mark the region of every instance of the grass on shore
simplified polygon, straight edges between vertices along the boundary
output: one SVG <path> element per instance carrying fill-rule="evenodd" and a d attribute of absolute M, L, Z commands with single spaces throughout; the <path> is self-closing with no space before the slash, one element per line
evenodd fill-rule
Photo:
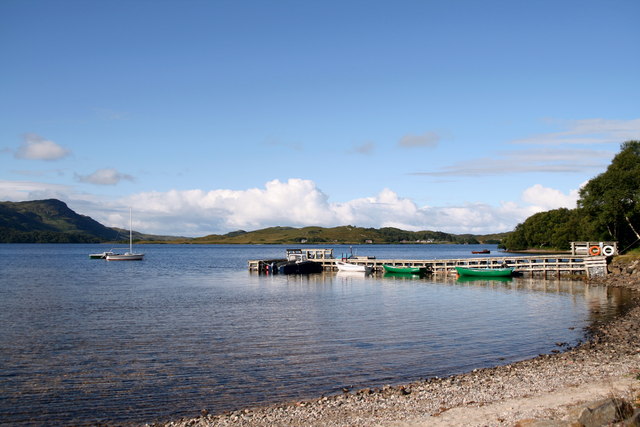
<path fill-rule="evenodd" d="M 640 248 L 636 248 L 629 251 L 628 251 L 624 254 L 617 257 L 618 258 L 627 262 L 633 261 L 639 259 L 640 259 Z"/>

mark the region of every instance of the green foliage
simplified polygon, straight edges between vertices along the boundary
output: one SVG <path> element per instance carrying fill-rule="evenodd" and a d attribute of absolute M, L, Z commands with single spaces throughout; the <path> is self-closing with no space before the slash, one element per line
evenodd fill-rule
<path fill-rule="evenodd" d="M 455 243 L 462 244 L 477 244 L 482 243 L 474 235 L 464 234 L 465 235 L 460 235 L 452 236 Z"/>
<path fill-rule="evenodd" d="M 89 217 L 78 214 L 69 208 L 65 203 L 55 199 L 44 200 L 21 202 L 0 202 L 0 227 L 5 229 L 0 241 L 5 242 L 18 240 L 45 242 L 48 238 L 54 242 L 65 241 L 85 241 L 89 238 L 100 241 L 117 238 L 117 234 L 114 230 L 104 226 Z"/>
<path fill-rule="evenodd" d="M 573 210 L 562 208 L 554 210 L 538 213 L 530 217 L 523 223 L 518 225 L 513 232 L 504 241 L 504 246 L 510 250 L 537 249 L 560 249 L 565 250 L 570 248 L 570 241 L 586 240 L 588 236 L 584 234 L 585 229 L 583 225 L 583 220 L 577 210 Z"/>
<path fill-rule="evenodd" d="M 248 232 L 220 235 L 213 235 L 192 239 L 191 243 L 260 244 L 299 244 L 303 241 L 307 244 L 365 244 L 370 242 L 376 244 L 427 243 L 472 243 L 487 242 L 485 236 L 467 235 L 454 235 L 442 232 L 426 231 L 408 231 L 390 227 L 385 227 L 380 229 L 357 227 L 350 225 L 330 228 L 316 227 L 293 228 L 289 227 L 274 227 Z M 493 242 L 499 242 L 507 233 L 489 235 Z"/>
<path fill-rule="evenodd" d="M 0 242 L 9 243 L 88 243 L 113 241 L 126 238 L 128 242 L 129 230 L 107 227 L 87 216 L 78 214 L 69 208 L 64 202 L 54 199 L 20 202 L 0 202 Z M 179 239 L 175 236 L 156 236 L 143 234 L 133 231 L 133 239 L 159 242 Z"/>
<path fill-rule="evenodd" d="M 640 237 L 640 141 L 628 141 L 621 145 L 621 151 L 614 158 L 605 172 L 592 179 L 581 189 L 578 207 L 589 219 L 595 232 L 601 237 L 619 241 L 621 248 L 634 244 Z"/>
<path fill-rule="evenodd" d="M 558 209 L 533 215 L 517 227 L 503 242 L 503 246 L 510 250 L 535 249 L 568 249 L 570 241 L 617 240 L 622 249 L 640 241 L 640 177 L 640 141 L 628 141 L 621 145 L 621 149 L 605 172 L 590 180 L 581 190 L 577 209 Z"/>
<path fill-rule="evenodd" d="M 5 227 L 0 227 L 0 242 L 5 243 L 99 243 L 100 239 L 90 235 L 82 233 L 70 233 L 51 231 L 34 231 L 26 232 L 13 230 Z"/>

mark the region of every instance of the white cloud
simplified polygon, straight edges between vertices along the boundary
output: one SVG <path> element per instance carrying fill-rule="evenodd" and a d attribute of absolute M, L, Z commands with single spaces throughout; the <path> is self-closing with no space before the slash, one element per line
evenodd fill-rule
<path fill-rule="evenodd" d="M 23 142 L 15 153 L 16 158 L 35 160 L 57 160 L 65 157 L 69 155 L 70 151 L 53 142 L 33 133 L 29 133 L 24 136 Z"/>
<path fill-rule="evenodd" d="M 122 180 L 134 181 L 134 177 L 130 175 L 121 173 L 115 169 L 111 168 L 105 168 L 97 170 L 91 174 L 87 175 L 76 175 L 76 180 L 80 182 L 89 183 L 97 185 L 114 185 L 118 184 Z"/>
<path fill-rule="evenodd" d="M 338 222 L 332 225 L 344 225 L 349 224 L 367 227 L 395 227 L 407 229 L 416 229 L 416 221 L 420 215 L 418 206 L 409 199 L 399 197 L 396 193 L 389 189 L 383 189 L 377 196 L 365 198 L 357 199 L 344 203 L 331 205 L 331 209 L 337 219 Z"/>
<path fill-rule="evenodd" d="M 571 190 L 568 195 L 563 193 L 559 190 L 545 187 L 539 184 L 537 184 L 528 188 L 522 193 L 522 200 L 526 203 L 539 208 L 540 211 L 561 208 L 567 208 L 571 209 L 576 208 L 579 195 L 579 189 Z"/>
<path fill-rule="evenodd" d="M 50 185 L 32 182 L 0 181 L 0 200 L 30 200 L 56 197 L 64 201 L 78 213 L 89 216 L 106 225 L 125 228 L 128 224 L 128 206 L 133 208 L 134 229 L 147 233 L 190 236 L 203 236 L 209 234 L 222 234 L 239 229 L 254 230 L 276 225 L 300 227 L 313 225 L 330 227 L 348 224 L 363 227 L 395 227 L 408 230 L 429 230 L 456 233 L 473 233 L 477 234 L 510 231 L 518 224 L 534 213 L 560 207 L 574 207 L 577 196 L 577 189 L 565 194 L 558 190 L 537 185 L 525 189 L 519 201 L 504 201 L 497 206 L 481 203 L 466 203 L 446 207 L 419 206 L 411 199 L 401 197 L 391 189 L 384 189 L 375 196 L 356 199 L 341 203 L 330 203 L 328 196 L 319 189 L 312 180 L 290 179 L 286 181 L 275 180 L 267 182 L 264 187 L 241 190 L 195 190 L 138 193 L 119 200 L 100 200 L 96 197 L 77 192 L 71 187 Z"/>
<path fill-rule="evenodd" d="M 176 230 L 169 234 L 201 235 L 224 232 L 240 229 L 251 230 L 278 225 L 300 227 L 314 225 L 329 227 L 348 224 L 364 227 L 395 227 L 408 230 L 430 230 L 457 233 L 488 233 L 510 231 L 519 223 L 535 213 L 561 207 L 574 207 L 578 196 L 578 189 L 565 194 L 558 190 L 537 185 L 525 189 L 519 201 L 506 201 L 497 206 L 481 203 L 466 203 L 456 206 L 439 207 L 419 206 L 411 199 L 399 197 L 397 193 L 389 189 L 384 189 L 376 196 L 356 199 L 343 203 L 329 203 L 326 195 L 310 180 L 290 179 L 285 182 L 276 180 L 268 182 L 264 189 L 252 189 L 240 191 L 216 190 L 206 192 L 199 190 L 139 194 L 129 199 L 130 204 L 140 207 L 145 217 L 154 216 L 159 224 L 179 223 L 181 216 L 190 226 L 189 230 Z"/>
<path fill-rule="evenodd" d="M 199 190 L 141 193 L 120 201 L 122 206 L 133 206 L 141 225 L 145 225 L 148 233 L 201 236 L 214 233 L 224 233 L 238 229 L 253 230 L 277 225 L 300 227 L 314 225 L 329 227 L 348 224 L 364 227 L 395 227 L 408 230 L 431 230 L 455 233 L 487 233 L 509 231 L 529 216 L 540 211 L 574 204 L 577 190 L 565 195 L 556 190 L 537 185 L 525 190 L 519 202 L 503 202 L 498 206 L 479 203 L 467 203 L 456 206 L 439 207 L 419 206 L 410 199 L 401 197 L 391 189 L 384 189 L 375 196 L 356 199 L 342 203 L 330 203 L 327 196 L 310 180 L 290 179 L 285 182 L 274 180 L 266 183 L 265 187 L 238 191 L 228 190 Z M 121 222 L 125 220 L 124 213 L 119 217 Z"/>
<path fill-rule="evenodd" d="M 224 190 L 213 190 L 209 191 L 197 190 L 142 193 L 129 197 L 126 201 L 149 216 L 156 222 L 168 218 L 172 221 L 185 221 L 203 232 L 209 233 L 239 229 L 255 229 L 277 225 L 302 226 L 314 224 L 319 225 L 331 224 L 335 219 L 330 211 L 326 195 L 319 190 L 312 181 L 299 179 L 290 179 L 286 182 L 275 180 L 267 182 L 264 189 L 254 188 L 240 191 Z"/>
<path fill-rule="evenodd" d="M 421 135 L 415 135 L 409 134 L 404 136 L 399 140 L 398 145 L 401 147 L 435 147 L 441 139 L 440 135 L 434 132 L 427 132 Z"/>

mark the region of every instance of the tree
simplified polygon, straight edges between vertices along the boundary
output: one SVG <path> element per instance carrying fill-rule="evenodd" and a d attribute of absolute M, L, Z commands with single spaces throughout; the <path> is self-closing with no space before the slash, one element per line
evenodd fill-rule
<path fill-rule="evenodd" d="M 504 246 L 510 250 L 518 250 L 535 248 L 542 249 L 569 249 L 571 241 L 583 240 L 587 237 L 583 234 L 588 228 L 575 209 L 560 208 L 560 209 L 537 213 L 528 218 L 524 223 L 518 225 L 515 229 L 504 241 Z"/>
<path fill-rule="evenodd" d="M 607 237 L 618 241 L 623 248 L 631 245 L 640 240 L 640 141 L 627 141 L 621 145 L 621 150 L 614 158 L 605 172 L 590 180 L 580 191 L 580 198 L 578 202 L 578 209 L 592 222 L 596 232 L 603 238 Z"/>

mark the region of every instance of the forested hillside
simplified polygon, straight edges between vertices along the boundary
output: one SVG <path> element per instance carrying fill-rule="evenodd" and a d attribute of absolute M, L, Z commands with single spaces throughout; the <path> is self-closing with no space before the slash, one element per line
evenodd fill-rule
<path fill-rule="evenodd" d="M 118 232 L 99 223 L 88 216 L 80 215 L 72 210 L 62 201 L 55 199 L 18 202 L 0 202 L 0 242 L 11 243 L 17 242 L 30 243 L 85 243 L 115 240 L 118 236 Z"/>
<path fill-rule="evenodd" d="M 379 229 L 350 226 L 342 226 L 333 228 L 315 227 L 305 227 L 301 228 L 285 227 L 274 227 L 248 232 L 241 230 L 223 235 L 213 235 L 192 239 L 191 243 L 278 244 L 298 244 L 303 243 L 312 244 L 333 243 L 344 244 L 361 244 L 365 243 L 382 244 L 405 243 L 466 243 L 470 244 L 485 243 L 499 243 L 506 234 L 484 235 L 458 235 L 434 231 L 409 231 L 388 227 Z"/>
<path fill-rule="evenodd" d="M 590 180 L 580 191 L 577 209 L 559 209 L 535 214 L 519 225 L 503 242 L 503 246 L 510 250 L 517 250 L 537 248 L 542 249 L 568 249 L 570 241 L 587 241 L 610 240 L 619 242 L 619 247 L 623 250 L 635 247 L 640 243 L 640 141 L 627 141 L 621 145 L 621 150 L 614 158 L 606 171 Z"/>

